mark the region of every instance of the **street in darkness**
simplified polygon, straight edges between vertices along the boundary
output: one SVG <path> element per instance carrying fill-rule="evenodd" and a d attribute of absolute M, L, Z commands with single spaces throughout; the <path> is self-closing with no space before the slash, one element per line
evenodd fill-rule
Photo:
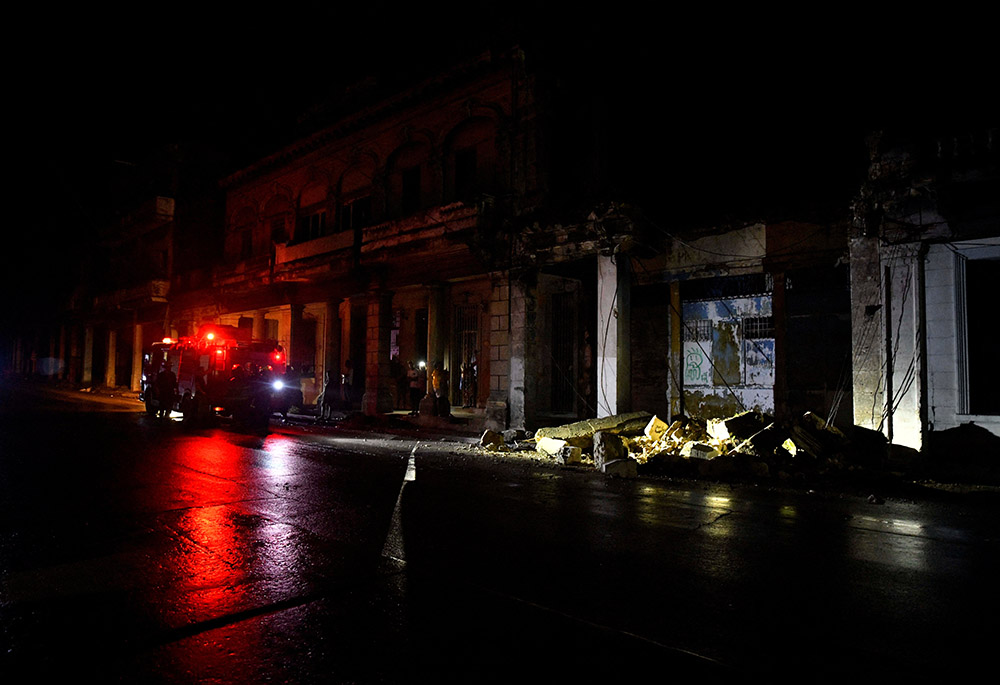
<path fill-rule="evenodd" d="M 484 456 L 463 443 L 436 435 L 397 435 L 273 424 L 267 434 L 244 433 L 224 424 L 196 430 L 145 416 L 125 401 L 68 398 L 5 387 L 0 395 L 0 677 L 4 683 L 36 682 L 44 676 L 69 673 L 114 682 L 505 682 L 553 677 L 622 678 L 756 674 L 796 679 L 909 677 L 932 679 L 974 674 L 990 663 L 995 635 L 998 522 L 996 497 L 973 494 L 870 500 L 856 494 L 652 479 L 608 479 L 596 471 Z"/>

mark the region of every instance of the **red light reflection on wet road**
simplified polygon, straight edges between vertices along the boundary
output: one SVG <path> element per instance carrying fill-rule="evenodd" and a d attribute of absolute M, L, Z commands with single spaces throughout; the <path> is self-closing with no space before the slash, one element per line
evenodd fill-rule
<path fill-rule="evenodd" d="M 176 630 L 208 622 L 209 629 L 183 641 L 183 649 L 169 650 L 179 662 L 172 667 L 203 677 L 227 662 L 221 653 L 253 654 L 263 638 L 255 622 L 238 631 L 215 629 L 229 617 L 238 620 L 241 612 L 253 611 L 287 597 L 289 569 L 303 569 L 300 531 L 270 515 L 280 497 L 268 487 L 273 476 L 287 473 L 294 441 L 284 436 L 270 436 L 258 448 L 235 445 L 226 433 L 186 439 L 177 456 L 178 466 L 169 472 L 169 482 L 161 483 L 164 489 L 179 494 L 184 506 L 161 514 L 161 519 L 178 540 L 168 558 L 163 561 L 170 579 L 167 601 L 160 603 L 163 621 Z M 224 672 L 212 675 L 232 677 Z"/>

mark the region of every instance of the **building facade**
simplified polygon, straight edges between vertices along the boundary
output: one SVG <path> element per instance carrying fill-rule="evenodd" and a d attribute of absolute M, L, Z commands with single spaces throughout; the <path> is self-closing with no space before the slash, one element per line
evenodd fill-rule
<path fill-rule="evenodd" d="M 934 435 L 971 424 L 1000 437 L 1000 409 L 994 389 L 999 378 L 993 359 L 996 342 L 991 320 L 990 289 L 1000 273 L 1000 174 L 998 170 L 997 129 L 982 128 L 949 135 L 878 135 L 869 139 L 871 163 L 867 179 L 858 196 L 850 241 L 855 423 L 884 432 L 892 443 L 922 450 Z"/>
<path fill-rule="evenodd" d="M 1000 435 L 986 291 L 1000 261 L 995 129 L 948 141 L 871 139 L 869 173 L 851 207 L 847 201 L 824 213 L 750 213 L 722 222 L 671 222 L 670 214 L 614 197 L 598 142 L 586 134 L 607 122 L 527 66 L 517 49 L 503 55 L 485 54 L 410 87 L 331 108 L 325 125 L 222 179 L 221 212 L 157 196 L 122 220 L 103 253 L 118 265 L 76 297 L 59 327 L 22 335 L 6 354 L 20 372 L 30 367 L 29 348 L 54 361 L 41 366 L 72 382 L 138 386 L 143 350 L 163 336 L 192 335 L 204 323 L 230 324 L 282 345 L 298 373 L 305 404 L 315 403 L 326 387 L 350 386 L 345 403 L 370 415 L 411 408 L 400 376 L 411 362 L 444 373 L 450 405 L 463 407 L 486 428 L 530 428 L 643 409 L 669 420 L 682 415 L 714 419 L 753 409 L 790 421 L 809 410 L 840 426 L 858 425 L 883 431 L 892 442 L 920 449 L 930 433 L 972 422 Z"/>

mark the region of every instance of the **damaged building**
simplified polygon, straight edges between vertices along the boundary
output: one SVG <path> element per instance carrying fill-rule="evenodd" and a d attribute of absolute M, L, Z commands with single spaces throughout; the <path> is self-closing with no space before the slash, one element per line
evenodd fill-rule
<path fill-rule="evenodd" d="M 922 451 L 930 442 L 966 426 L 994 436 L 1000 435 L 1000 407 L 995 390 L 999 378 L 993 358 L 997 349 L 990 302 L 991 283 L 1000 273 L 1000 179 L 997 128 L 982 128 L 930 135 L 891 131 L 869 137 L 870 171 L 856 198 L 850 238 L 854 423 L 883 432 L 892 443 Z"/>
<path fill-rule="evenodd" d="M 228 324 L 281 344 L 298 373 L 305 405 L 315 404 L 328 378 L 352 377 L 352 408 L 373 415 L 410 407 L 398 389 L 399 364 L 439 365 L 449 378 L 450 404 L 466 407 L 468 420 L 489 429 L 530 429 L 642 410 L 671 422 L 681 415 L 715 420 L 754 410 L 785 420 L 813 411 L 831 424 L 872 427 L 898 443 L 920 449 L 928 433 L 972 421 L 1000 435 L 989 354 L 984 287 L 999 262 L 995 129 L 947 140 L 872 140 L 868 162 L 829 169 L 835 191 L 816 181 L 794 206 L 770 206 L 752 164 L 761 148 L 701 150 L 705 141 L 670 143 L 695 150 L 704 167 L 652 165 L 633 143 L 659 134 L 604 100 L 592 98 L 570 78 L 538 68 L 529 54 L 516 50 L 483 54 L 407 86 L 386 91 L 364 81 L 310 114 L 308 133 L 221 178 L 219 208 L 156 194 L 120 222 L 105 251 L 130 269 L 109 269 L 116 277 L 92 280 L 76 295 L 58 327 L 24 333 L 7 348 L 7 368 L 25 374 L 34 345 L 56 360 L 49 375 L 76 383 L 138 386 L 143 350 L 160 337 L 192 335 L 205 323 Z M 752 204 L 742 207 L 730 187 L 706 186 L 702 171 L 724 154 L 744 157 Z M 693 187 L 703 194 L 702 202 L 681 202 Z M 634 145 L 627 163 L 615 151 Z M 796 177 L 792 166 L 774 186 Z M 631 127 L 629 145 L 617 133 Z"/>

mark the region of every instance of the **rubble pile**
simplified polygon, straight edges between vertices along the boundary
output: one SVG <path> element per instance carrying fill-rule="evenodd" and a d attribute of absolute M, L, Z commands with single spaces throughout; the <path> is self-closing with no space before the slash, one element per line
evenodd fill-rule
<path fill-rule="evenodd" d="M 536 456 L 568 465 L 589 465 L 609 475 L 628 477 L 640 474 L 717 479 L 789 479 L 885 468 L 888 451 L 887 441 L 880 433 L 855 426 L 845 433 L 809 411 L 788 425 L 780 425 L 770 416 L 758 411 L 748 411 L 728 418 L 705 420 L 683 417 L 669 424 L 645 411 L 539 429 L 534 435 L 507 436 L 487 430 L 479 445 L 491 451 L 533 451 Z"/>

